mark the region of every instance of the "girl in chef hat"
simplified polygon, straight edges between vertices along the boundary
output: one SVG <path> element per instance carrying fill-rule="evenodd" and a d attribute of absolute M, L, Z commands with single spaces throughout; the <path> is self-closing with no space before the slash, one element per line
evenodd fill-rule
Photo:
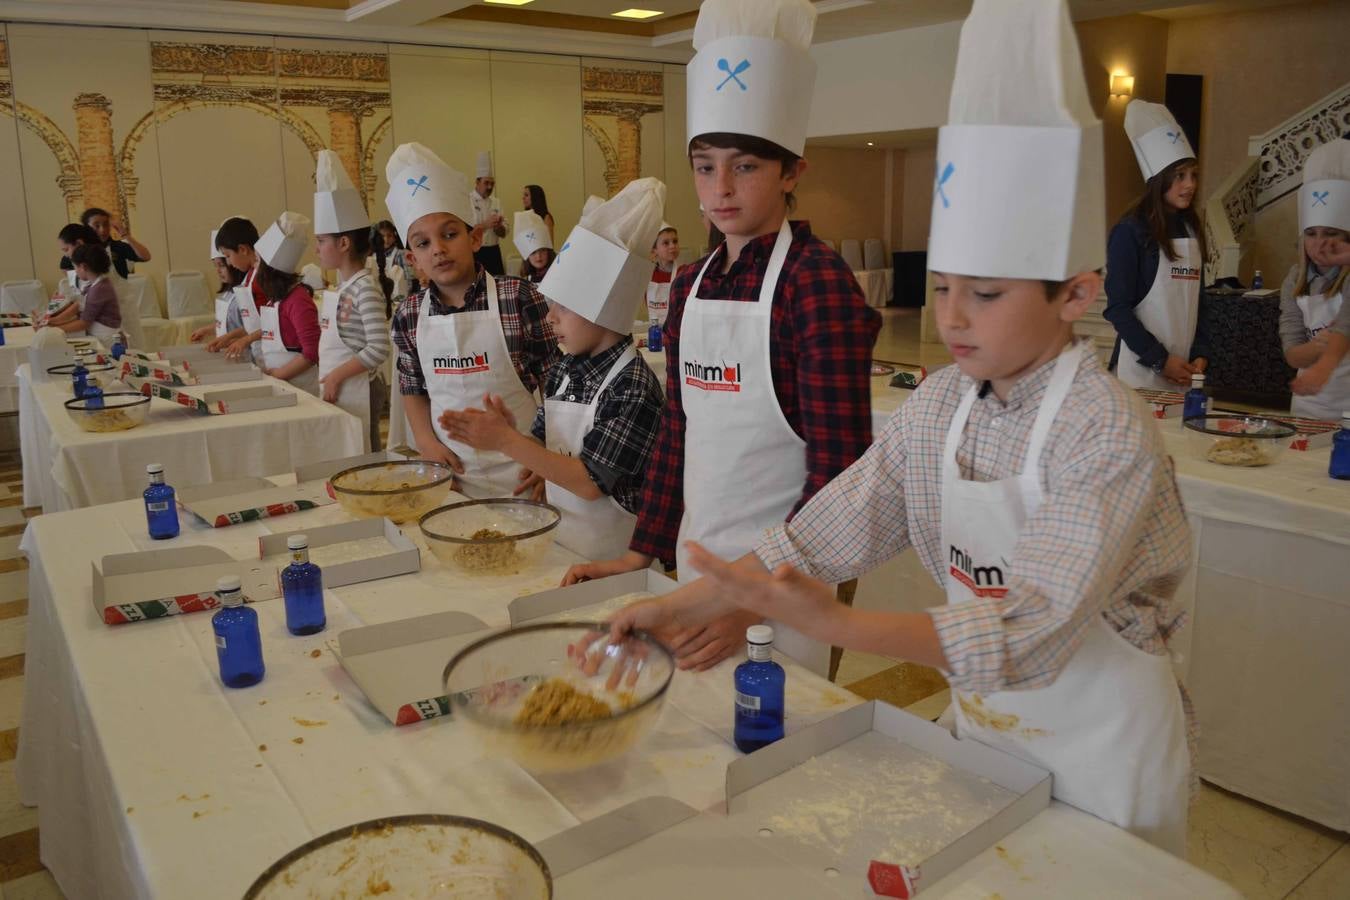
<path fill-rule="evenodd" d="M 215 321 L 194 331 L 190 336 L 190 342 L 197 343 L 213 338 L 225 336 L 231 329 L 229 322 L 233 301 L 233 289 L 243 282 L 244 273 L 235 269 L 227 263 L 223 252 L 217 245 L 216 239 L 220 229 L 212 229 L 210 233 L 210 256 L 219 284 L 218 292 L 214 302 Z"/>
<path fill-rule="evenodd" d="M 1305 164 L 1303 183 L 1299 195 L 1301 261 L 1292 268 L 1281 289 L 1280 337 L 1288 363 L 1301 371 L 1291 384 L 1293 412 L 1298 415 L 1337 421 L 1343 412 L 1350 412 L 1350 362 L 1345 361 L 1350 344 L 1350 303 L 1345 302 L 1350 264 L 1350 140 L 1339 138 L 1312 150 Z"/>
<path fill-rule="evenodd" d="M 871 444 L 870 355 L 880 323 L 843 260 L 813 235 L 806 221 L 789 221 L 795 187 L 805 171 L 804 146 L 816 66 L 808 51 L 817 12 L 808 0 L 708 0 L 701 6 L 692 41 L 698 52 L 688 66 L 688 151 L 699 201 L 726 240 L 706 258 L 685 268 L 672 282 L 664 336 L 668 379 L 666 411 L 644 484 L 639 519 L 629 551 L 622 558 L 572 567 L 566 581 L 644 568 L 656 559 L 675 564 L 684 582 L 698 575 L 685 549 L 689 540 L 703 541 L 725 556 L 738 556 L 753 548 L 765 529 L 781 524 Z M 735 611 L 695 630 L 668 633 L 683 668 L 705 669 L 741 650 L 746 627 L 762 620 L 757 614 Z M 831 669 L 829 646 L 785 633 L 778 636 L 780 649 L 824 675 Z"/>
<path fill-rule="evenodd" d="M 246 352 L 255 363 L 260 359 L 250 336 L 259 331 L 258 310 L 268 302 L 258 278 L 259 259 L 255 248 L 260 236 L 255 226 L 249 219 L 239 216 L 230 216 L 213 233 L 212 242 L 222 255 L 228 267 L 240 277 L 231 291 L 231 297 L 226 309 L 226 332 L 219 334 L 207 344 L 207 351 L 224 353 L 236 359 Z"/>
<path fill-rule="evenodd" d="M 1104 314 L 1119 334 L 1111 363 L 1120 379 L 1131 387 L 1164 390 L 1190 386 L 1192 375 L 1205 372 L 1210 351 L 1208 335 L 1199 319 L 1199 300 L 1206 250 L 1204 229 L 1197 213 L 1198 164 L 1184 132 L 1164 105 L 1133 99 L 1126 109 L 1124 125 L 1146 183 L 1144 194 L 1111 232 L 1108 244 L 1106 289 L 1108 301 Z"/>
<path fill-rule="evenodd" d="M 1183 856 L 1190 776 L 1188 713 L 1166 647 L 1181 620 L 1170 600 L 1187 566 L 1191 538 L 1159 432 L 1130 391 L 1100 365 L 1090 343 L 1075 341 L 1072 326 L 1098 295 L 1103 254 L 1102 134 L 1088 98 L 1078 46 L 1064 0 L 976 0 L 961 33 L 948 124 L 940 130 L 929 259 L 935 282 L 935 321 L 956 363 L 927 377 L 860 460 L 816 495 L 791 521 L 770 531 L 752 552 L 731 563 L 700 547 L 689 548 L 689 564 L 707 577 L 658 600 L 624 609 L 611 623 L 616 634 L 632 628 L 692 628 L 731 609 L 746 608 L 829 643 L 918 662 L 943 670 L 952 686 L 955 732 L 1028 760 L 1052 772 L 1054 796 Z M 923 612 L 854 611 L 837 603 L 832 585 L 869 571 L 912 545 L 948 603 Z"/>

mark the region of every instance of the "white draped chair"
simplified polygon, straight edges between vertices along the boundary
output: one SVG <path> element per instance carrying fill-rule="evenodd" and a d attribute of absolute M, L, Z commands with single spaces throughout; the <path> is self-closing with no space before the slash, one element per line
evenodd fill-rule
<path fill-rule="evenodd" d="M 856 272 L 864 268 L 860 244 L 858 240 L 854 239 L 843 239 L 840 243 L 840 248 L 839 252 L 850 269 Z"/>
<path fill-rule="evenodd" d="M 17 280 L 0 283 L 0 312 L 31 314 L 46 307 L 47 297 L 43 284 L 37 280 Z"/>
<path fill-rule="evenodd" d="M 167 308 L 169 318 L 181 318 L 213 314 L 212 299 L 204 275 L 199 271 L 193 270 L 169 271 L 166 280 Z"/>
<path fill-rule="evenodd" d="M 886 258 L 884 246 L 881 240 L 876 238 L 869 238 L 864 241 L 863 249 L 864 267 L 869 270 L 892 268 Z"/>

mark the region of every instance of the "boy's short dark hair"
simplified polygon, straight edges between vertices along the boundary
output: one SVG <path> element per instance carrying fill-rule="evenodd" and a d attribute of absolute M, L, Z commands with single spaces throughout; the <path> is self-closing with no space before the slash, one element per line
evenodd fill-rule
<path fill-rule="evenodd" d="M 771 141 L 755 136 L 721 132 L 712 132 L 697 136 L 690 141 L 687 154 L 692 166 L 692 154 L 699 149 L 732 149 L 764 159 L 778 161 L 784 171 L 800 162 L 802 157 Z M 790 211 L 795 209 L 796 198 L 790 191 L 787 195 L 787 204 Z"/>
<path fill-rule="evenodd" d="M 111 267 L 111 262 L 107 251 L 97 243 L 83 243 L 75 247 L 71 254 L 71 262 L 75 265 L 83 265 L 96 275 L 102 275 L 107 274 Z"/>
<path fill-rule="evenodd" d="M 253 247 L 259 239 L 259 232 L 252 222 L 246 218 L 232 217 L 225 220 L 219 228 L 216 238 L 216 247 L 220 249 L 237 250 L 242 245 Z"/>

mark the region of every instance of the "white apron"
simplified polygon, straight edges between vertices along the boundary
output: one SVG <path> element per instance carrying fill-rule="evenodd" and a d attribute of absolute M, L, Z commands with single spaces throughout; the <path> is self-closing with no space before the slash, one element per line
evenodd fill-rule
<path fill-rule="evenodd" d="M 646 302 L 649 320 L 658 324 L 664 324 L 668 311 L 671 282 L 649 282 L 646 289 Z"/>
<path fill-rule="evenodd" d="M 1054 796 L 1184 858 L 1188 801 L 1189 758 L 1180 692 L 1169 655 L 1152 655 L 1128 643 L 1095 611 L 1082 643 L 1053 683 L 1036 689 L 1002 691 L 985 696 L 953 690 L 958 737 L 973 738 L 1052 771 Z M 978 391 L 977 384 L 967 392 L 949 428 L 943 453 L 942 546 L 950 567 L 945 579 L 949 605 L 1002 595 L 1020 531 L 1040 505 L 1039 459 L 1052 423 L 1070 389 L 1086 344 L 1078 343 L 1060 355 L 1034 424 L 1022 470 L 1016 477 L 986 482 L 961 480 L 956 453 Z"/>
<path fill-rule="evenodd" d="M 1195 238 L 1175 239 L 1171 244 L 1178 258 L 1171 262 L 1160 249 L 1158 268 L 1149 292 L 1133 310 L 1142 325 L 1164 345 L 1169 355 L 1176 356 L 1188 362 L 1198 319 L 1201 271 L 1202 261 L 1198 242 Z M 1140 364 L 1122 340 L 1116 370 L 1117 376 L 1130 387 L 1166 391 L 1182 391 L 1186 390 Z"/>
<path fill-rule="evenodd" d="M 557 533 L 557 543 L 589 560 L 606 560 L 622 556 L 628 549 L 637 520 L 636 515 L 625 510 L 610 496 L 603 496 L 593 501 L 587 500 L 551 482 L 546 482 L 547 500 L 563 512 Z M 549 451 L 575 457 L 580 454 L 586 435 L 592 430 L 601 395 L 622 370 L 638 356 L 631 345 L 614 363 L 589 404 L 558 399 L 545 399 L 546 446 Z M 565 396 L 570 381 L 565 377 L 558 390 L 558 397 Z"/>
<path fill-rule="evenodd" d="M 438 420 L 444 411 L 482 407 L 484 394 L 498 394 L 515 417 L 517 429 L 528 434 L 537 409 L 536 399 L 523 384 L 511 360 L 500 317 L 495 278 L 485 272 L 488 309 L 433 316 L 429 312 L 430 288 L 423 293 L 417 329 L 418 357 L 429 395 L 432 425 L 436 436 L 460 458 L 466 471 L 458 477 L 461 492 L 474 499 L 511 496 L 519 480 L 520 465 L 499 451 L 479 451 L 451 439 Z"/>
<path fill-rule="evenodd" d="M 258 270 L 256 266 L 245 275 L 241 284 L 232 288 L 232 295 L 240 316 L 242 330 L 248 335 L 259 331 L 261 327 L 259 312 L 252 290 L 252 285 Z M 249 350 L 252 361 L 256 364 L 261 362 L 261 354 L 257 344 L 250 345 Z"/>
<path fill-rule="evenodd" d="M 1346 355 L 1338 366 L 1322 390 L 1317 394 L 1309 396 L 1293 395 L 1291 409 L 1295 415 L 1326 420 L 1339 421 L 1343 412 L 1350 411 L 1350 355 Z M 1328 298 L 1324 293 L 1298 297 L 1296 301 L 1302 313 L 1309 340 L 1333 324 L 1341 308 L 1345 296 L 1343 291 Z"/>
<path fill-rule="evenodd" d="M 326 290 L 322 292 L 322 303 L 320 313 L 320 328 L 318 378 L 322 379 L 328 374 L 357 356 L 346 344 L 339 334 L 338 315 L 342 293 L 351 289 L 355 296 L 355 287 L 360 280 L 370 278 L 370 273 L 363 269 L 350 279 L 339 284 L 337 290 Z M 368 436 L 370 429 L 370 371 L 366 369 L 363 373 L 346 379 L 339 389 L 336 405 L 360 419 L 363 424 L 363 434 Z"/>
<path fill-rule="evenodd" d="M 302 356 L 300 352 L 288 349 L 282 341 L 278 302 L 257 309 L 262 335 L 258 345 L 261 352 L 261 365 L 268 370 L 274 370 Z M 296 389 L 303 390 L 317 396 L 318 392 L 318 382 L 317 367 L 311 366 L 288 381 Z"/>
<path fill-rule="evenodd" d="M 724 250 L 712 253 L 693 284 L 682 314 L 679 354 L 683 381 L 680 386 L 686 421 L 683 485 L 685 509 L 677 537 L 677 564 L 680 583 L 692 582 L 699 574 L 688 561 L 685 543 L 693 539 L 721 558 L 737 559 L 758 546 L 766 530 L 784 523 L 802 492 L 807 476 L 805 441 L 794 432 L 783 413 L 774 390 L 770 354 L 771 315 L 775 289 L 792 239 L 790 225 L 784 220 L 769 260 L 757 302 L 713 300 L 697 296 L 703 275 Z M 786 626 L 775 623 L 775 646 L 800 664 L 828 678 L 830 648 Z"/>
<path fill-rule="evenodd" d="M 214 301 L 215 336 L 218 337 L 222 336 L 228 332 L 228 312 L 231 301 L 231 297 L 227 296 L 219 296 Z"/>

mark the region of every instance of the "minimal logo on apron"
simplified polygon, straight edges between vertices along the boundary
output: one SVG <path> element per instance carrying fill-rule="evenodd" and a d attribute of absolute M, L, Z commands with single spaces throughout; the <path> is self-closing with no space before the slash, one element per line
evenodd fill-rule
<path fill-rule="evenodd" d="M 275 340 L 276 338 L 275 332 L 266 328 L 261 329 L 262 340 L 269 341 Z"/>
<path fill-rule="evenodd" d="M 715 90 L 719 91 L 731 81 L 735 81 L 742 91 L 747 91 L 747 86 L 738 76 L 750 68 L 751 64 L 748 59 L 744 59 L 733 69 L 726 58 L 718 58 L 717 63 L 717 69 L 727 73 L 727 77 L 718 84 Z"/>
<path fill-rule="evenodd" d="M 725 364 L 718 366 L 705 365 L 695 361 L 686 361 L 683 365 L 686 385 L 706 391 L 720 391 L 739 392 L 741 388 L 741 373 L 739 364 Z"/>
<path fill-rule="evenodd" d="M 1198 281 L 1200 278 L 1200 269 L 1196 267 L 1180 265 L 1172 265 L 1170 268 L 1171 278 L 1181 280 L 1194 280 Z"/>
<path fill-rule="evenodd" d="M 978 598 L 1001 598 L 1006 595 L 1008 589 L 1005 585 L 1003 569 L 997 566 L 976 566 L 969 553 L 958 548 L 949 544 L 950 575 L 960 582 Z"/>
<path fill-rule="evenodd" d="M 489 371 L 490 367 L 487 352 L 459 357 L 447 357 L 439 356 L 433 357 L 433 373 L 443 375 L 463 375 Z"/>

